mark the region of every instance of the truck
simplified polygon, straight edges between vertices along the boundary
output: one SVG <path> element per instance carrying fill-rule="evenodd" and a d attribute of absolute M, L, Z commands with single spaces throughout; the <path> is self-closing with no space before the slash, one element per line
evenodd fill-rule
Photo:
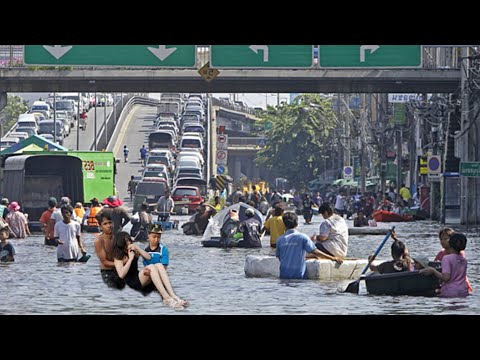
<path fill-rule="evenodd" d="M 39 226 L 37 221 L 47 206 L 47 201 L 49 197 L 53 196 L 59 199 L 64 196 L 68 196 L 74 205 L 76 202 L 89 203 L 94 197 L 101 201 L 105 198 L 115 194 L 115 160 L 112 152 L 76 151 L 25 151 L 18 154 L 8 154 L 3 156 L 2 167 L 3 178 L 2 187 L 2 195 L 12 201 L 18 201 L 25 212 L 29 214 L 31 228 Z"/>
<path fill-rule="evenodd" d="M 157 116 L 160 116 L 160 114 L 173 114 L 175 119 L 177 119 L 180 114 L 180 103 L 175 101 L 162 101 L 158 103 L 157 108 Z"/>

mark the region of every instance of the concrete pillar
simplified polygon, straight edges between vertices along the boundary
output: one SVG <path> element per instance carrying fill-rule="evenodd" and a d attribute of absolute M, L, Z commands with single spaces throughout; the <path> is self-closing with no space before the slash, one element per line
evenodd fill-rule
<path fill-rule="evenodd" d="M 253 179 L 256 181 L 258 181 L 260 177 L 260 170 L 259 168 L 254 161 L 254 158 L 250 158 L 249 161 L 250 165 L 252 168 L 253 175 Z"/>
<path fill-rule="evenodd" d="M 7 104 L 7 93 L 5 92 L 0 92 L 0 110 L 2 110 Z"/>
<path fill-rule="evenodd" d="M 233 174 L 233 178 L 235 182 L 239 182 L 240 181 L 241 171 L 241 161 L 240 156 L 236 156 L 235 155 L 233 165 L 234 163 Z"/>

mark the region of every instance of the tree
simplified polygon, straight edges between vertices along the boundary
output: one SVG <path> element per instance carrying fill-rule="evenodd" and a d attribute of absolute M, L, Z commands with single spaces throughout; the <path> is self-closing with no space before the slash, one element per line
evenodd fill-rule
<path fill-rule="evenodd" d="M 319 170 L 324 155 L 334 150 L 327 144 L 330 144 L 329 138 L 333 137 L 333 130 L 337 127 L 338 123 L 333 112 L 331 101 L 318 94 L 303 94 L 296 98 L 294 103 L 289 105 L 284 104 L 275 108 L 269 106 L 262 122 L 271 122 L 271 128 L 265 132 L 268 145 L 258 152 L 256 160 L 257 164 L 265 166 L 275 176 L 285 178 L 298 189 L 303 189 L 309 181 L 313 179 Z"/>
<path fill-rule="evenodd" d="M 7 105 L 0 112 L 0 124 L 2 128 L 0 132 L 2 138 L 4 134 L 4 130 L 6 133 L 16 122 L 20 114 L 25 113 L 28 109 L 27 102 L 22 99 L 18 96 L 14 95 L 7 95 Z"/>

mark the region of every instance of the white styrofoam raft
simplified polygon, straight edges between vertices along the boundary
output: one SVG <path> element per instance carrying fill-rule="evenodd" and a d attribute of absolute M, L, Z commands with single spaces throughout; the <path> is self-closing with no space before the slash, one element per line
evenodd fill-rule
<path fill-rule="evenodd" d="M 367 259 L 346 260 L 340 265 L 336 262 L 329 260 L 306 259 L 306 271 L 308 279 L 321 280 L 356 280 L 361 274 L 367 263 Z M 279 261 L 276 257 L 270 256 L 247 255 L 244 268 L 246 276 L 251 277 L 279 277 Z M 374 265 L 383 261 L 375 260 Z"/>

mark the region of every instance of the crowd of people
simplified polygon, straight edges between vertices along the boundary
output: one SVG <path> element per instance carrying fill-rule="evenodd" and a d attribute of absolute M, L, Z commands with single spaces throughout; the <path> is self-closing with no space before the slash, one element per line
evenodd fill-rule
<path fill-rule="evenodd" d="M 72 206 L 68 197 L 62 197 L 58 203 L 55 197 L 48 198 L 47 207 L 39 219 L 43 227 L 46 246 L 57 246 L 57 262 L 75 262 L 87 254 L 81 238 L 82 227 L 85 231 L 98 232 L 94 242 L 95 250 L 98 257 L 101 277 L 108 286 L 121 289 L 127 286 L 144 294 L 157 290 L 165 305 L 175 309 L 183 309 L 188 303 L 175 294 L 166 269 L 169 263 L 169 249 L 161 243 L 162 225 L 154 223 L 145 206 L 140 206 L 139 219 L 134 224 L 137 228 L 135 236 L 121 230 L 132 220 L 120 199 L 111 196 L 100 202 L 96 199 L 91 199 L 91 204 L 86 210 L 80 202 Z M 313 215 L 310 210 L 316 206 L 323 219 L 316 234 L 308 235 L 298 231 L 298 217 L 295 211 L 288 210 L 281 192 L 273 191 L 265 197 L 253 187 L 252 193 L 246 194 L 238 191 L 232 195 L 232 203 L 245 202 L 251 206 L 245 210 L 246 219 L 239 223 L 236 234 L 240 240 L 236 247 L 261 247 L 263 235 L 268 231 L 270 235 L 270 244 L 280 262 L 280 277 L 286 279 L 304 279 L 306 275 L 306 258 L 327 259 L 342 264 L 347 255 L 348 247 L 348 231 L 345 208 L 341 206 L 345 196 L 344 192 L 324 197 L 335 201 L 333 205 L 321 197 L 320 193 L 303 195 L 303 213 L 306 224 L 310 224 Z M 441 263 L 441 271 L 427 263 L 411 258 L 406 244 L 392 234 L 394 241 L 391 247 L 392 260 L 374 265 L 374 255 L 368 256 L 370 271 L 386 273 L 420 270 L 420 274 L 436 276 L 442 284 L 438 291 L 441 297 L 464 297 L 473 291 L 466 275 L 467 263 L 464 252 L 467 242 L 467 237 L 448 228 L 440 231 L 439 236 L 442 249 L 433 260 Z M 2 199 L 0 206 L 0 262 L 14 262 L 15 250 L 8 238 L 23 238 L 29 234 L 28 220 L 18 203 Z M 221 203 L 217 197 L 213 204 L 203 203 L 193 217 L 192 234 L 201 233 L 211 217 L 222 208 L 215 207 Z M 354 220 L 366 224 L 369 206 L 364 204 L 376 205 L 370 196 L 358 198 L 361 205 Z M 271 208 L 263 227 L 255 217 L 255 208 L 268 199 Z M 158 202 L 158 207 L 173 211 L 173 202 L 168 191 Z M 392 195 L 383 195 L 379 207 L 383 207 Z M 148 245 L 143 249 L 133 241 L 148 241 Z M 400 196 L 404 204 L 412 200 L 404 193 Z M 143 268 L 139 270 L 138 263 L 140 256 L 143 260 Z"/>

